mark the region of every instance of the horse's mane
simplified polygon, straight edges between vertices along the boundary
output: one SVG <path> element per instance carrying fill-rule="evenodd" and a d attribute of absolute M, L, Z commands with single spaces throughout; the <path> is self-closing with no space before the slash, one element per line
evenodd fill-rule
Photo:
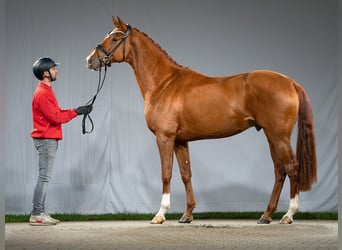
<path fill-rule="evenodd" d="M 181 65 L 174 60 L 161 46 L 145 33 L 141 31 L 137 28 L 135 27 L 136 30 L 150 40 L 162 53 L 163 54 L 168 58 L 171 62 L 179 67 L 186 68 L 182 65 Z"/>

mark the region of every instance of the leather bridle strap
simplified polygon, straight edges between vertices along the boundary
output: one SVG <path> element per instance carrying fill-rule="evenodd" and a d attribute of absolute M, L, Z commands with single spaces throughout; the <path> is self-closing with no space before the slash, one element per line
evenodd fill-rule
<path fill-rule="evenodd" d="M 127 38 L 131 31 L 131 26 L 129 25 L 127 25 L 127 29 L 125 33 L 124 34 L 124 36 L 119 42 L 112 50 L 111 52 L 108 52 L 102 45 L 98 44 L 96 48 L 97 49 L 101 50 L 105 55 L 106 56 L 101 59 L 99 56 L 100 62 L 101 62 L 109 67 L 111 66 L 111 62 L 110 59 L 112 56 L 120 46 L 123 42 L 124 43 L 123 50 L 123 58 L 121 62 L 123 62 L 125 59 L 125 42 Z M 109 34 L 111 35 L 117 33 L 122 33 L 124 32 L 118 31 L 117 32 L 113 32 Z"/>
<path fill-rule="evenodd" d="M 123 58 L 121 62 L 125 61 L 125 42 L 127 38 L 131 31 L 131 26 L 127 24 L 127 29 L 125 33 L 124 32 L 124 36 L 119 42 L 112 50 L 109 54 L 106 49 L 101 45 L 100 44 L 96 46 L 97 56 L 98 54 L 98 59 L 100 63 L 99 72 L 98 85 L 96 93 L 87 103 L 86 105 L 93 105 L 99 92 L 100 92 L 104 84 L 106 78 L 107 68 L 111 66 L 111 62 L 110 59 L 112 56 L 122 43 L 124 44 L 123 51 Z M 82 123 L 82 132 L 83 134 L 90 133 L 94 130 L 94 124 L 92 118 L 91 118 L 89 113 L 83 116 Z M 88 118 L 91 124 L 91 129 L 87 132 L 85 124 L 87 118 Z M 101 69 L 101 63 L 105 64 L 104 65 L 105 70 L 104 75 L 102 80 Z M 100 50 L 105 54 L 105 58 L 101 58 L 98 52 L 98 50 Z M 114 32 L 110 34 L 115 34 L 115 32 Z M 122 31 L 118 31 L 116 32 L 120 32 Z"/>
<path fill-rule="evenodd" d="M 94 124 L 92 119 L 89 113 L 88 114 L 84 114 L 82 121 L 82 133 L 84 134 L 93 132 L 94 128 Z M 98 85 L 96 93 L 86 104 L 87 105 L 93 105 L 99 92 L 100 92 L 104 84 L 106 78 L 107 70 L 107 66 L 105 63 L 105 70 L 104 75 L 102 80 L 101 72 L 101 68 L 100 66 L 99 72 Z M 85 123 L 87 118 L 88 118 L 91 124 L 91 128 L 88 132 L 86 129 Z"/>

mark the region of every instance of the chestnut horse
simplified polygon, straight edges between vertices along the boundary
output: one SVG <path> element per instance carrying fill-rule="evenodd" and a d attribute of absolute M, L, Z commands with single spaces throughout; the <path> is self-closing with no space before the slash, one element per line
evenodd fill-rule
<path fill-rule="evenodd" d="M 170 183 L 172 174 L 173 154 L 175 153 L 180 170 L 182 180 L 185 186 L 187 205 L 184 213 L 178 222 L 183 223 L 190 223 L 193 219 L 192 212 L 196 205 L 191 180 L 192 175 L 191 171 L 188 142 L 195 140 L 229 137 L 239 133 L 253 126 L 258 130 L 263 129 L 268 141 L 272 159 L 274 163 L 275 182 L 268 206 L 258 222 L 264 224 L 271 223 L 271 215 L 276 211 L 280 195 L 286 176 L 290 179 L 290 198 L 289 209 L 279 222 L 289 224 L 293 223 L 293 216 L 299 207 L 299 191 L 309 191 L 317 178 L 315 139 L 312 109 L 307 95 L 304 89 L 292 79 L 284 75 L 269 70 L 260 70 L 224 77 L 209 77 L 177 64 L 161 47 L 145 34 L 122 21 L 119 17 L 113 18 L 114 28 L 89 55 L 86 60 L 88 68 L 97 71 L 116 62 L 126 62 L 131 65 L 144 100 L 144 113 L 148 128 L 155 134 L 161 160 L 162 180 L 162 195 L 160 209 L 150 223 L 159 225 L 165 221 L 165 214 L 170 206 Z M 290 137 L 296 122 L 298 117 L 298 131 L 296 155 L 292 149 L 290 143 Z"/>

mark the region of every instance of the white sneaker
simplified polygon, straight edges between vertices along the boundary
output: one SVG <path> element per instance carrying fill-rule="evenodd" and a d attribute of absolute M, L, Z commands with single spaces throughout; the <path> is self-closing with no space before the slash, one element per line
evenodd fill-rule
<path fill-rule="evenodd" d="M 31 215 L 29 220 L 29 224 L 33 226 L 44 226 L 55 225 L 59 223 L 58 220 L 53 219 L 53 218 L 48 215 L 44 213 L 39 214 L 41 215 Z"/>
<path fill-rule="evenodd" d="M 60 222 L 60 220 L 58 220 L 52 217 L 48 214 L 44 212 L 45 213 L 41 213 L 43 214 L 49 218 L 51 220 L 55 222 L 57 223 L 55 224 L 59 224 Z"/>

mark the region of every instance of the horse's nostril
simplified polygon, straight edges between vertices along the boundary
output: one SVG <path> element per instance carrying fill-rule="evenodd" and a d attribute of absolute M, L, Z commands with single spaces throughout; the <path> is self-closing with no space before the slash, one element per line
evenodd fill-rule
<path fill-rule="evenodd" d="M 86 67 L 90 69 L 93 69 L 93 59 L 91 57 L 87 57 L 86 60 Z"/>

